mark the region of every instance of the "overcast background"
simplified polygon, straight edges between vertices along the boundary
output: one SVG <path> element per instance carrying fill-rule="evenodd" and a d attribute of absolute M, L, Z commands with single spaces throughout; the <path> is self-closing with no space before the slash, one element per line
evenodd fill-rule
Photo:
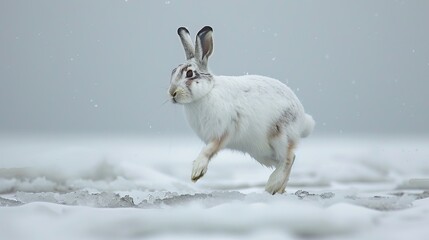
<path fill-rule="evenodd" d="M 176 32 L 178 27 L 187 26 L 193 36 L 202 26 L 209 25 L 214 28 L 214 53 L 208 63 L 215 74 L 224 75 L 260 74 L 280 79 L 295 91 L 307 110 L 317 121 L 316 134 L 429 134 L 429 102 L 427 93 L 429 84 L 429 1 L 342 1 L 184 1 L 45 1 L 13 1 L 1 0 L 0 6 L 0 132 L 17 133 L 82 133 L 162 135 L 169 134 L 193 134 L 186 122 L 181 105 L 165 103 L 171 70 L 184 61 L 184 53 Z"/>

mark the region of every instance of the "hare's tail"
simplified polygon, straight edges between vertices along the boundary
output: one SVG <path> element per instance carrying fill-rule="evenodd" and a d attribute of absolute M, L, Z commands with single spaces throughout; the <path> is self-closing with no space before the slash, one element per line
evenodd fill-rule
<path fill-rule="evenodd" d="M 312 116 L 308 114 L 305 114 L 305 119 L 303 125 L 303 129 L 301 133 L 301 137 L 304 138 L 310 135 L 314 128 L 315 124 L 315 122 Z"/>

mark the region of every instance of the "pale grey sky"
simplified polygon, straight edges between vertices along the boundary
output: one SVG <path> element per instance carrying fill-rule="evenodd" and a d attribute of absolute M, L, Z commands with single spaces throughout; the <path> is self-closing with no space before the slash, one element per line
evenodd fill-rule
<path fill-rule="evenodd" d="M 274 77 L 288 84 L 296 93 L 317 123 L 316 133 L 343 134 L 363 133 L 372 134 L 429 134 L 429 101 L 427 92 L 429 85 L 429 1 L 404 1 L 378 0 L 346 1 L 342 0 L 310 1 L 159 1 L 60 1 L 56 0 L 26 1 L 2 0 L 0 7 L 0 132 L 97 133 L 173 134 L 192 133 L 185 120 L 182 107 L 165 102 L 171 70 L 186 59 L 176 32 L 179 26 L 187 26 L 193 36 L 202 26 L 209 25 L 214 28 L 214 52 L 208 63 L 215 74 L 224 75 L 259 74 Z"/>

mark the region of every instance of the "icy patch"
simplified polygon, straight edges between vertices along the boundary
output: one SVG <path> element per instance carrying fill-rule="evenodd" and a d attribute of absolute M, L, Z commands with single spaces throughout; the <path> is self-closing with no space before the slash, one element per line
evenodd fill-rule
<path fill-rule="evenodd" d="M 330 192 L 323 193 L 321 194 L 316 194 L 310 193 L 307 191 L 299 190 L 295 192 L 295 194 L 298 198 L 302 199 L 310 197 L 320 197 L 322 199 L 327 199 L 332 198 L 336 195 L 334 193 Z"/>
<path fill-rule="evenodd" d="M 352 196 L 347 196 L 344 201 L 352 204 L 357 205 L 376 210 L 382 211 L 386 211 L 399 210 L 408 208 L 412 206 L 412 202 L 416 200 L 416 197 L 409 195 L 406 195 L 398 197 L 394 196 L 389 197 L 385 196 L 362 197 Z"/>
<path fill-rule="evenodd" d="M 142 200 L 139 204 L 136 204 L 134 198 L 128 195 L 122 196 L 120 194 L 103 192 L 101 193 L 91 193 L 87 191 L 77 191 L 79 192 L 61 193 L 54 193 L 50 192 L 46 193 L 35 193 L 17 192 L 15 195 L 16 200 L 0 199 L 0 202 L 3 201 L 4 205 L 17 203 L 17 205 L 35 202 L 46 202 L 59 204 L 77 206 L 75 205 L 102 208 L 162 208 L 180 206 L 185 206 L 191 204 L 196 204 L 207 207 L 211 207 L 234 201 L 240 201 L 246 198 L 244 194 L 237 192 L 222 192 L 204 193 L 184 194 L 172 193 L 170 192 L 153 194 L 147 194 L 146 198 Z"/>
<path fill-rule="evenodd" d="M 143 197 L 140 201 L 135 199 L 132 195 L 107 192 L 96 193 L 92 193 L 88 191 L 81 191 L 66 193 L 37 193 L 17 192 L 15 195 L 15 200 L 0 199 L 0 203 L 5 206 L 25 204 L 35 202 L 46 202 L 66 205 L 95 207 L 100 208 L 139 208 L 150 209 L 169 208 L 179 206 L 196 205 L 207 208 L 211 208 L 217 206 L 228 203 L 239 202 L 246 204 L 273 204 L 278 202 L 297 203 L 307 203 L 323 207 L 328 207 L 335 204 L 342 203 L 346 203 L 371 209 L 382 211 L 398 210 L 408 208 L 412 206 L 413 201 L 429 197 L 429 192 L 415 193 L 408 193 L 400 192 L 382 196 L 361 196 L 342 193 L 335 194 L 334 192 L 312 193 L 303 190 L 299 190 L 292 194 L 288 194 L 273 196 L 266 193 L 252 193 L 246 194 L 236 191 L 227 191 L 204 193 L 184 193 L 180 194 L 176 192 L 142 192 Z"/>
<path fill-rule="evenodd" d="M 6 207 L 19 206 L 23 204 L 22 202 L 14 200 L 4 198 L 0 197 L 0 207 Z"/>
<path fill-rule="evenodd" d="M 114 208 L 135 207 L 135 205 L 132 198 L 128 196 L 120 197 L 119 194 L 103 192 L 101 193 L 90 193 L 86 191 L 81 191 L 79 192 L 74 192 L 62 194 L 49 192 L 50 193 L 30 193 L 20 192 L 16 193 L 16 199 L 20 202 L 24 203 L 39 202 L 47 202 L 60 204 L 67 205 L 74 205 L 94 207 L 105 208 Z"/>
<path fill-rule="evenodd" d="M 204 193 L 186 194 L 170 193 L 166 193 L 164 197 L 156 198 L 150 195 L 148 199 L 142 201 L 138 206 L 142 208 L 156 208 L 168 206 L 170 207 L 179 206 L 183 206 L 188 205 L 193 203 L 201 205 L 207 207 L 212 207 L 226 203 L 234 201 L 241 201 L 245 199 L 245 194 L 238 192 L 215 192 L 211 193 Z"/>

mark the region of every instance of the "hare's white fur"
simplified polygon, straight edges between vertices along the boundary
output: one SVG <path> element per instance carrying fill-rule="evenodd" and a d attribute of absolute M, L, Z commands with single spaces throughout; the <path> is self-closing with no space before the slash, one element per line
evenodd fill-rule
<path fill-rule="evenodd" d="M 213 49 L 212 36 L 212 31 L 211 27 L 205 27 L 198 34 L 194 52 L 191 47 L 189 32 L 184 28 L 179 28 L 178 32 L 183 44 L 187 58 L 186 62 L 173 70 L 171 84 L 169 91 L 173 101 L 184 104 L 187 119 L 191 127 L 203 141 L 207 144 L 194 162 L 191 179 L 195 181 L 202 177 L 207 171 L 209 160 L 222 148 L 232 149 L 247 153 L 263 165 L 276 168 L 267 182 L 266 189 L 271 194 L 284 192 L 295 156 L 293 152 L 301 137 L 305 137 L 310 134 L 315 124 L 313 118 L 304 112 L 304 108 L 292 90 L 278 80 L 262 76 L 253 75 L 237 76 L 215 76 L 208 71 L 207 61 Z"/>
<path fill-rule="evenodd" d="M 263 165 L 270 166 L 276 166 L 281 160 L 277 157 L 285 157 L 286 151 L 277 154 L 283 155 L 273 158 L 273 144 L 280 140 L 282 148 L 286 148 L 288 139 L 298 140 L 308 127 L 308 122 L 302 106 L 293 92 L 283 84 L 277 80 L 261 76 L 249 75 L 236 77 L 226 76 L 213 76 L 214 85 L 211 91 L 203 98 L 184 105 L 186 115 L 191 127 L 204 142 L 208 143 L 214 139 L 219 139 L 223 134 L 228 134 L 228 140 L 225 144 L 226 148 L 237 150 L 248 153 Z M 278 136 L 272 131 L 277 131 L 275 124 L 283 124 L 282 120 L 291 122 L 286 126 L 282 126 L 284 133 Z M 296 120 L 286 119 L 290 114 L 295 114 Z"/>

